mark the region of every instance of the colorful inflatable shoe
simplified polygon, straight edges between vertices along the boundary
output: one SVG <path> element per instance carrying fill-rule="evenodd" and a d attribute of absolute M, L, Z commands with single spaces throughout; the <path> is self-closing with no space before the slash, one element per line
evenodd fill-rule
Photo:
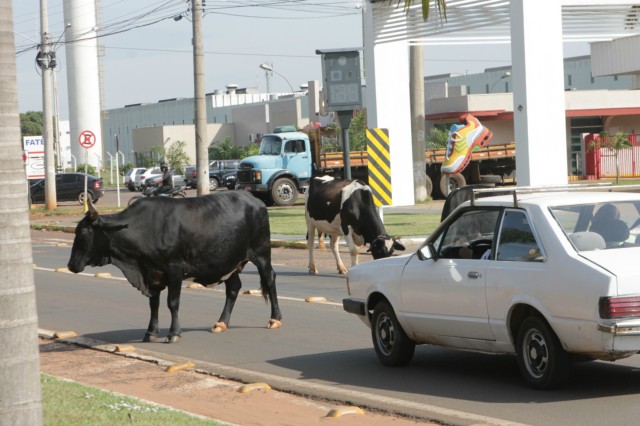
<path fill-rule="evenodd" d="M 469 162 L 473 151 L 485 146 L 489 141 L 493 135 L 491 131 L 483 126 L 472 114 L 467 114 L 461 118 L 461 124 L 452 124 L 447 143 L 445 159 L 441 167 L 441 172 L 451 174 L 458 173 L 465 169 Z"/>

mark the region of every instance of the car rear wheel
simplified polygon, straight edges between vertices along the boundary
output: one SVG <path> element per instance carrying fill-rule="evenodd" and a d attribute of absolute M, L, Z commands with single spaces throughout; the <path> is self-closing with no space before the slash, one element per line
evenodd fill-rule
<path fill-rule="evenodd" d="M 83 190 L 82 192 L 80 192 L 77 198 L 79 203 L 82 204 L 84 204 L 84 196 L 85 194 Z M 97 200 L 89 190 L 88 195 L 89 199 L 93 204 L 97 203 L 98 199 Z"/>
<path fill-rule="evenodd" d="M 409 339 L 402 327 L 398 321 L 393 309 L 388 302 L 383 301 L 376 304 L 373 314 L 371 331 L 374 348 L 379 359 L 385 366 L 403 366 L 410 362 L 415 352 L 415 342 Z"/>
<path fill-rule="evenodd" d="M 563 349 L 559 340 L 548 324 L 541 317 L 533 316 L 524 320 L 519 329 L 516 343 L 517 359 L 520 370 L 527 384 L 533 388 L 540 390 L 558 388 L 568 379 L 570 368 L 570 360 L 568 355 Z"/>

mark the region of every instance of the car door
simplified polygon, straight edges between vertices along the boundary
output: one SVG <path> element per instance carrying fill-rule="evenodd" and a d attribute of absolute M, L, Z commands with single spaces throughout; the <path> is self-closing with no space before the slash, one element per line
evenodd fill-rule
<path fill-rule="evenodd" d="M 77 199 L 79 185 L 77 185 L 77 180 L 80 175 L 72 174 L 60 174 L 56 176 L 56 189 L 57 199 L 60 201 L 69 201 Z"/>
<path fill-rule="evenodd" d="M 304 140 L 287 140 L 285 144 L 283 156 L 283 167 L 291 171 L 300 178 L 310 178 L 311 164 L 308 152 L 306 148 Z"/>
<path fill-rule="evenodd" d="M 495 340 L 488 321 L 485 273 L 488 261 L 486 257 L 491 253 L 496 227 L 500 213 L 500 209 L 488 209 L 469 209 L 457 215 L 448 226 L 440 231 L 433 242 L 438 258 L 420 259 L 417 255 L 411 258 L 404 269 L 401 282 L 402 314 L 410 324 L 414 332 L 423 336 L 491 340 Z"/>

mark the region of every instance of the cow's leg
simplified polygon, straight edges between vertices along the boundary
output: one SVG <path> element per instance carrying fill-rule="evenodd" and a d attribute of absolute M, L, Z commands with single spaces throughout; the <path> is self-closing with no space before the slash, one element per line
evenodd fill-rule
<path fill-rule="evenodd" d="M 156 342 L 159 332 L 158 319 L 158 315 L 160 300 L 160 290 L 156 291 L 153 291 L 149 298 L 150 314 L 150 319 L 148 327 L 142 342 Z"/>
<path fill-rule="evenodd" d="M 229 325 L 230 317 L 236 300 L 242 285 L 238 272 L 234 272 L 225 282 L 226 294 L 225 304 L 221 315 L 218 321 L 214 325 L 211 332 L 217 333 L 226 331 Z"/>
<path fill-rule="evenodd" d="M 266 298 L 268 298 L 271 306 L 271 316 L 267 326 L 267 328 L 272 329 L 280 328 L 282 325 L 281 321 L 282 317 L 277 298 L 276 281 L 276 275 L 271 265 L 270 254 L 267 254 L 251 261 L 257 266 L 260 275 L 262 295 Z"/>
<path fill-rule="evenodd" d="M 168 281 L 168 288 L 167 305 L 171 315 L 171 324 L 169 333 L 166 339 L 166 343 L 175 343 L 180 341 L 181 337 L 181 328 L 179 320 L 179 307 L 183 273 L 174 268 L 173 267 L 167 277 Z"/>
<path fill-rule="evenodd" d="M 326 251 L 326 247 L 325 240 L 323 234 L 319 229 L 318 231 L 318 249 L 324 251 Z"/>
<path fill-rule="evenodd" d="M 307 240 L 308 250 L 309 264 L 308 266 L 309 270 L 309 274 L 318 274 L 318 270 L 316 266 L 313 254 L 315 241 L 315 236 L 316 230 L 315 226 L 309 223 L 308 226 L 308 242 Z"/>
<path fill-rule="evenodd" d="M 349 234 L 345 236 L 351 259 L 351 265 L 352 267 L 359 264 L 359 249 L 357 245 L 355 243 L 352 235 L 353 231 L 351 229 L 349 233 Z"/>
<path fill-rule="evenodd" d="M 331 250 L 334 256 L 339 274 L 347 274 L 347 270 L 342 261 L 339 252 L 339 236 L 331 234 L 330 237 L 330 244 Z"/>

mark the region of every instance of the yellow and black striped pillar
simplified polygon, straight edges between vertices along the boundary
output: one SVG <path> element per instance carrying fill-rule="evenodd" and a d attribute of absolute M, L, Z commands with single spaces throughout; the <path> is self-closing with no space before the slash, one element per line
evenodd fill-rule
<path fill-rule="evenodd" d="M 368 161 L 368 183 L 372 190 L 374 202 L 378 206 L 392 205 L 391 171 L 390 166 L 389 135 L 388 129 L 375 128 L 366 130 Z"/>

